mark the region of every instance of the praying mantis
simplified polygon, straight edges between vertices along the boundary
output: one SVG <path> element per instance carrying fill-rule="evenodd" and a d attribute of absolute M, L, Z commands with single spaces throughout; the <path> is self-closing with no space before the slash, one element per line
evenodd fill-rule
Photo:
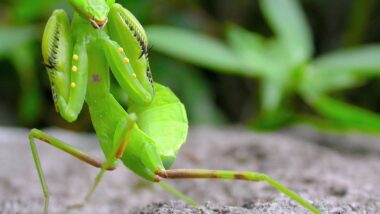
<path fill-rule="evenodd" d="M 169 169 L 176 159 L 176 155 L 181 146 L 185 142 L 188 132 L 188 123 L 185 107 L 170 89 L 153 81 L 148 58 L 148 42 L 144 29 L 132 13 L 113 0 L 68 0 L 75 11 L 71 24 L 66 13 L 62 10 L 54 11 L 46 26 L 42 43 L 42 54 L 49 77 L 56 109 L 63 118 L 69 122 L 75 122 L 85 102 L 89 108 L 92 123 L 105 158 L 104 162 L 98 160 L 87 153 L 76 148 L 37 129 L 31 129 L 29 136 L 30 146 L 44 195 L 44 213 L 48 213 L 49 195 L 35 141 L 44 142 L 69 154 L 80 160 L 100 169 L 92 185 L 81 206 L 89 202 L 91 197 L 106 171 L 116 169 L 118 161 L 122 162 L 125 166 L 144 179 L 159 183 L 167 190 L 183 199 L 191 204 L 196 204 L 192 200 L 183 195 L 161 181 L 163 179 L 219 179 L 244 180 L 256 182 L 265 181 L 315 214 L 320 212 L 305 200 L 275 180 L 264 174 L 255 172 L 197 169 Z M 129 98 L 127 111 L 120 105 L 110 92 L 110 77 L 111 73 L 123 90 L 127 93 Z"/>

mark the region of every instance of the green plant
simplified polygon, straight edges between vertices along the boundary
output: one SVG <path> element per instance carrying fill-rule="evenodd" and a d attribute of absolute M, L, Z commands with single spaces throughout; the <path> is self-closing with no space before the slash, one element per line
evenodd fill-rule
<path fill-rule="evenodd" d="M 260 109 L 259 117 L 256 121 L 256 128 L 272 129 L 293 121 L 299 120 L 316 122 L 336 128 L 355 129 L 366 131 L 380 131 L 380 119 L 379 115 L 358 107 L 349 104 L 334 97 L 334 93 L 364 84 L 366 80 L 378 76 L 380 71 L 380 45 L 371 45 L 335 51 L 313 59 L 314 48 L 312 34 L 299 4 L 294 0 L 261 0 L 260 5 L 264 15 L 274 34 L 270 39 L 253 32 L 250 32 L 234 25 L 228 25 L 226 30 L 228 45 L 206 35 L 192 31 L 166 26 L 148 26 L 147 31 L 155 50 L 171 56 L 217 72 L 260 79 Z M 321 118 L 301 115 L 291 107 L 293 98 L 298 94 Z"/>
<path fill-rule="evenodd" d="M 19 78 L 19 84 L 21 88 L 21 92 L 18 105 L 19 122 L 24 125 L 33 125 L 39 118 L 40 114 L 43 110 L 43 104 L 42 93 L 40 87 L 40 81 L 37 74 L 37 71 L 39 67 L 37 63 L 39 58 L 38 49 L 36 44 L 39 39 L 40 27 L 36 21 L 39 18 L 45 14 L 56 1 L 28 0 L 16 0 L 8 7 L 5 5 L 0 7 L 5 7 L 9 12 L 8 20 L 3 23 L 0 19 L 0 59 L 8 60 L 13 66 Z"/>

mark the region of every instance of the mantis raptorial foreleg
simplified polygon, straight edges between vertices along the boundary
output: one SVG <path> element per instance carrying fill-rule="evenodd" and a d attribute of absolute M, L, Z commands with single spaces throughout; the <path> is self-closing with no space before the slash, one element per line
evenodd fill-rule
<path fill-rule="evenodd" d="M 70 80 L 68 86 L 64 86 L 69 88 L 69 92 L 67 100 L 62 96 L 58 93 L 58 108 L 60 109 L 60 113 L 64 118 L 70 122 L 75 121 L 81 111 L 85 99 L 86 91 L 86 87 L 88 79 L 88 60 L 86 48 L 84 41 L 78 41 L 74 46 L 72 57 L 72 65 L 70 69 Z"/>
<path fill-rule="evenodd" d="M 153 79 L 150 68 L 148 60 L 148 43 L 145 31 L 144 29 L 134 16 L 127 10 L 117 3 L 111 6 L 109 14 L 109 21 L 108 25 L 110 38 L 118 43 L 124 50 L 126 54 L 130 57 L 130 61 L 131 65 L 135 71 L 137 77 L 146 90 L 153 92 L 153 86 L 152 88 Z M 134 40 L 137 42 L 128 42 Z"/>
<path fill-rule="evenodd" d="M 102 42 L 104 48 L 105 54 L 107 61 L 110 66 L 112 72 L 116 79 L 124 90 L 129 92 L 128 94 L 130 99 L 135 103 L 144 105 L 148 104 L 152 101 L 153 97 L 153 92 L 146 88 L 140 81 L 137 77 L 137 73 L 133 68 L 128 57 L 125 52 L 125 49 L 121 47 L 118 43 L 107 39 L 103 39 Z"/>
<path fill-rule="evenodd" d="M 68 17 L 65 11 L 61 10 L 55 10 L 52 15 L 49 19 L 45 28 L 42 43 L 42 54 L 44 59 L 44 63 L 47 68 L 48 73 L 51 84 L 51 87 L 56 110 L 59 111 L 57 103 L 57 94 L 59 94 L 66 99 L 69 93 L 68 91 L 68 87 L 61 87 L 67 85 L 69 78 L 69 65 L 65 62 L 67 62 L 72 52 L 71 49 L 72 38 L 70 32 L 70 26 Z"/>
<path fill-rule="evenodd" d="M 43 41 L 43 53 L 44 63 L 47 68 L 57 111 L 59 111 L 62 117 L 71 123 L 76 120 L 83 106 L 85 98 L 88 75 L 88 62 L 85 42 L 83 39 L 76 41 L 75 46 L 73 44 L 69 21 L 66 13 L 61 10 L 56 10 L 50 18 L 44 32 Z"/>

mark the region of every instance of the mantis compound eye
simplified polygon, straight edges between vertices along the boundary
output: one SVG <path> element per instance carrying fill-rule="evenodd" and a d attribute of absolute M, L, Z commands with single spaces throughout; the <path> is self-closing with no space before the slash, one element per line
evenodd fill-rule
<path fill-rule="evenodd" d="M 91 23 L 94 28 L 99 30 L 104 28 L 108 21 L 108 18 L 104 19 L 106 20 L 102 20 L 90 19 L 90 21 Z"/>

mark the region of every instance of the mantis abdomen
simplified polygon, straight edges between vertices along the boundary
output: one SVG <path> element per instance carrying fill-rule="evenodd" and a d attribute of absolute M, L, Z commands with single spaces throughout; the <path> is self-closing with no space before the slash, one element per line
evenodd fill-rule
<path fill-rule="evenodd" d="M 139 106 L 131 105 L 127 112 L 133 112 L 137 114 L 138 118 L 137 123 L 140 129 L 154 140 L 162 160 L 164 164 L 165 168 L 169 168 L 175 160 L 176 154 L 177 152 L 185 141 L 188 131 L 188 122 L 186 112 L 184 106 L 173 92 L 168 88 L 156 83 L 154 84 L 155 92 L 155 97 L 149 106 Z"/>

